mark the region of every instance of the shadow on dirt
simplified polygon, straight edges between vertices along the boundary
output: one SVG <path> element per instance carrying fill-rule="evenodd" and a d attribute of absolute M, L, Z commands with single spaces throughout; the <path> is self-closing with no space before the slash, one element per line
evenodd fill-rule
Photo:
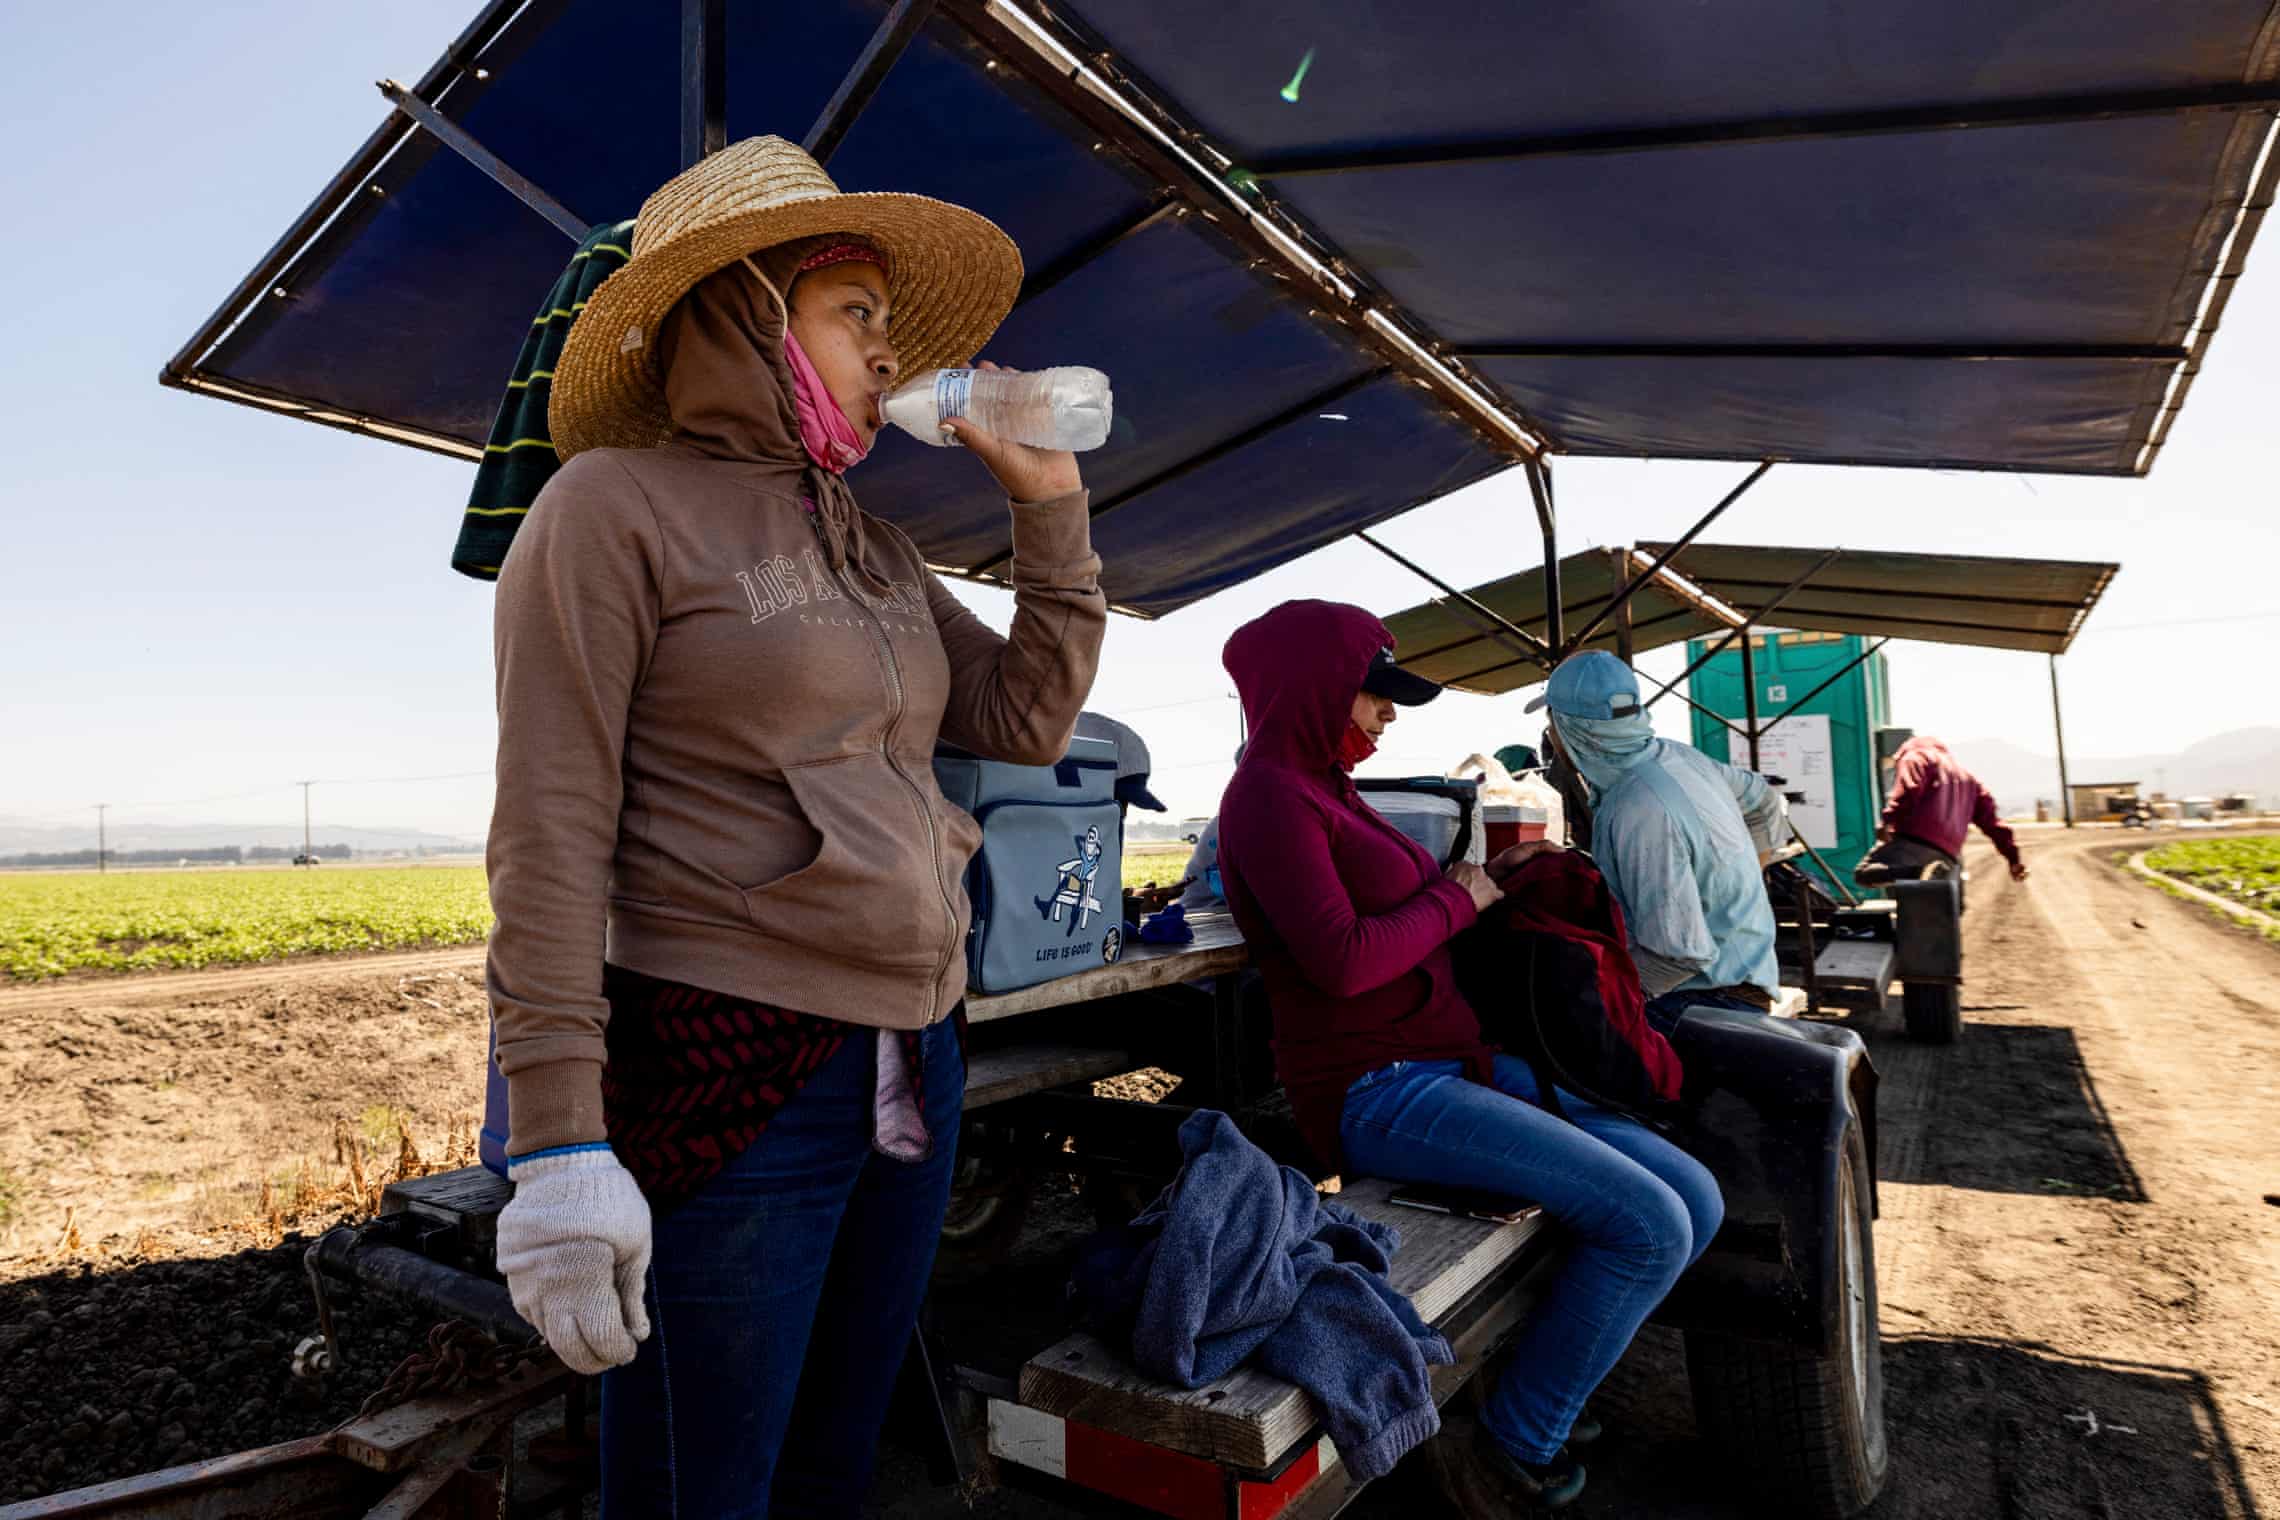
<path fill-rule="evenodd" d="M 2256 1519 L 2259 1512 L 2208 1380 L 2190 1368 L 2067 1356 L 2038 1343 L 1907 1335 L 1885 1341 L 1886 1382 L 1892 1407 L 1913 1410 L 1910 1420 L 1894 1425 L 1896 1468 L 1890 1494 L 1872 1513 L 1880 1517 L 1978 1513 L 2035 1519 L 2097 1514 Z"/>
<path fill-rule="evenodd" d="M 2258 1510 L 2208 1381 L 2192 1369 L 2068 1357 L 2035 1343 L 1905 1335 L 1883 1341 L 1892 1463 L 1883 1497 L 1867 1513 L 1871 1520 L 1952 1520 L 1985 1516 L 2016 1520 L 2071 1520 L 2088 1515 L 2161 1517 L 2165 1520 L 2257 1520 Z M 1590 1461 L 1590 1488 L 1567 1515 L 1583 1520 L 1652 1514 L 1660 1520 L 1754 1520 L 1766 1512 L 1731 1492 L 1729 1467 L 1694 1436 L 1679 1336 L 1650 1329 L 1593 1399 L 1609 1433 Z M 1435 1513 L 1430 1487 L 1406 1468 L 1349 1513 L 1357 1520 Z M 1625 1452 L 1649 1452 L 1655 1460 L 1626 1463 Z"/>
<path fill-rule="evenodd" d="M 1928 1128 L 1918 1161 L 1881 1171 L 1884 1180 L 2007 1193 L 2097 1197 L 2125 1203 L 2145 1203 L 2148 1198 L 2086 1067 L 2073 1032 L 2066 1028 L 1977 1022 L 1982 1010 L 1967 1006 L 1964 1038 L 1941 1058 L 1965 1068 L 1937 1084 L 1937 1120 Z M 1885 1041 L 1870 1033 L 1872 1049 Z"/>

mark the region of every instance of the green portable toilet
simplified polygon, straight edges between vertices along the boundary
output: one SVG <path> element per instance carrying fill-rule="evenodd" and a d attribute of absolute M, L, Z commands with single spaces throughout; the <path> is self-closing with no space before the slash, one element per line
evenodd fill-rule
<path fill-rule="evenodd" d="M 1753 630 L 1751 640 L 1760 724 L 1811 696 L 1760 741 L 1760 770 L 1783 777 L 1798 830 L 1850 887 L 1850 872 L 1872 846 L 1886 787 L 1886 760 L 1902 735 L 1891 729 L 1887 660 L 1881 651 L 1860 660 L 1867 641 L 1859 637 L 1825 632 Z M 1731 646 L 1703 664 L 1689 679 L 1689 696 L 1701 707 L 1741 724 L 1745 714 L 1741 651 Z M 1694 745 L 1711 757 L 1747 766 L 1746 742 L 1697 709 L 1692 716 Z M 1688 663 L 1700 657 L 1711 641 L 1689 643 Z"/>

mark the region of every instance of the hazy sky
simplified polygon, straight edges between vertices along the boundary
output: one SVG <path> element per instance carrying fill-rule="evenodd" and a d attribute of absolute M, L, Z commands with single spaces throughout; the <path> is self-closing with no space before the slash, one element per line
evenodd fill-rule
<path fill-rule="evenodd" d="M 323 6 L 142 4 L 103 12 L 16 7 L 0 55 L 0 181 L 15 219 L 0 408 L 9 458 L 0 567 L 0 817 L 92 820 L 92 802 L 113 801 L 115 820 L 299 822 L 298 777 L 344 781 L 485 772 L 492 755 L 488 589 L 446 567 L 471 466 L 158 387 L 157 370 L 384 114 L 371 80 L 416 77 L 473 13 L 474 0 Z M 1709 539 L 2119 560 L 2124 569 L 2064 666 L 2071 752 L 2084 758 L 2172 748 L 2229 728 L 2280 722 L 2272 655 L 2280 626 L 2280 521 L 2270 508 L 2280 457 L 2280 272 L 2269 229 L 2150 482 L 1778 467 Z M 1234 626 L 1285 597 L 1320 594 L 1396 611 L 1429 589 L 1363 546 L 1347 543 L 1153 625 L 1115 620 L 1092 706 L 1130 718 L 1154 745 L 1159 791 L 1179 812 L 1214 805 L 1238 731 L 1217 652 Z M 2047 676 L 2040 656 L 1893 644 L 1895 719 L 1927 732 L 2051 747 Z M 1741 466 L 1573 461 L 1559 464 L 1567 548 L 1674 536 L 1744 473 Z M 1467 585 L 1535 564 L 1540 553 L 1523 480 L 1515 472 L 1413 513 L 1382 530 L 1392 546 Z M 1399 723 L 1376 770 L 1432 771 L 1537 730 L 1513 697 L 1450 698 Z M 318 787 L 318 823 L 481 830 L 490 786 L 475 778 Z M 981 615 L 1003 627 L 1009 597 L 961 587 Z M 1641 661 L 1659 679 L 1679 668 L 1672 650 Z M 946 452 L 943 470 L 978 468 Z"/>

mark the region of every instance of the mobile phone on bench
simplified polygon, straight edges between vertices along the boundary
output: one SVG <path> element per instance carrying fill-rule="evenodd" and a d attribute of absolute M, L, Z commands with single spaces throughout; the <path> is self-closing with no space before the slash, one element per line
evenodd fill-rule
<path fill-rule="evenodd" d="M 1520 1222 L 1541 1213 L 1541 1205 L 1533 1201 L 1478 1189 L 1436 1184 L 1402 1184 L 1391 1193 L 1388 1201 L 1393 1205 L 1505 1224 Z"/>

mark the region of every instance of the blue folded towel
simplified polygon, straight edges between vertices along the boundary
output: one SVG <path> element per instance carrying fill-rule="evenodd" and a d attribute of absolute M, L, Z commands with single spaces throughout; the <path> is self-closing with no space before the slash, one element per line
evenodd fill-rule
<path fill-rule="evenodd" d="M 1375 1479 L 1440 1428 L 1426 1367 L 1454 1362 L 1453 1351 L 1384 1275 L 1400 1240 L 1398 1231 L 1321 1198 L 1303 1172 L 1278 1165 L 1243 1136 L 1228 1115 L 1200 1109 L 1179 1130 L 1185 1164 L 1172 1187 L 1131 1224 L 1095 1236 L 1081 1251 L 1069 1292 L 1087 1325 L 1126 1348 L 1139 1368 L 1188 1389 L 1215 1381 L 1248 1360 L 1311 1394 L 1342 1460 L 1359 1480 Z"/>

